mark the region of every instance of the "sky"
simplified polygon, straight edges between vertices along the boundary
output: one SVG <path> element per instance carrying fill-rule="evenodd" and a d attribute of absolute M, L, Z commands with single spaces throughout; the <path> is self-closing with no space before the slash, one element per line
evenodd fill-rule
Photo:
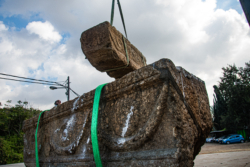
<path fill-rule="evenodd" d="M 164 58 L 171 59 L 176 66 L 180 66 L 205 81 L 210 103 L 212 106 L 213 96 L 213 85 L 217 85 L 222 75 L 222 67 L 234 64 L 239 67 L 244 67 L 245 63 L 250 61 L 250 29 L 238 0 L 133 0 L 120 0 L 125 21 L 129 41 L 139 49 L 147 59 L 147 65 Z M 71 88 L 80 95 L 95 89 L 98 85 L 115 81 L 106 74 L 97 71 L 88 61 L 82 52 L 79 40 L 82 32 L 100 23 L 110 20 L 111 6 L 112 0 L 72 0 L 44 0 L 40 1 L 28 0 L 0 0 L 0 73 L 59 82 L 64 81 L 70 76 Z M 4 103 L 8 100 L 12 100 L 12 105 L 16 104 L 18 100 L 30 102 L 28 106 L 42 110 L 52 108 L 55 100 L 60 99 L 63 103 L 67 100 L 64 89 L 50 90 L 49 86 L 9 81 L 0 79 L 0 102 Z M 116 4 L 114 20 L 113 24 L 120 32 L 124 33 L 118 9 Z M 71 99 L 76 97 L 72 92 Z"/>

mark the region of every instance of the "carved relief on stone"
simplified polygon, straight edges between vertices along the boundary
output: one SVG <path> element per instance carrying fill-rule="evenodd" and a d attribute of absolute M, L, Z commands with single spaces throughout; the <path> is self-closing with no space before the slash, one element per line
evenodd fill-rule
<path fill-rule="evenodd" d="M 100 136 L 104 139 L 103 143 L 111 150 L 118 151 L 133 150 L 141 146 L 148 138 L 153 136 L 157 127 L 161 123 L 161 119 L 166 105 L 167 85 L 163 84 L 155 88 L 150 88 L 140 91 L 136 91 L 132 94 L 127 94 L 123 98 L 117 99 L 114 103 L 112 107 L 110 107 L 110 102 L 107 102 L 106 106 L 100 115 L 102 116 L 100 130 Z M 144 101 L 139 99 L 144 99 L 144 98 L 148 99 Z M 108 117 L 110 121 L 106 121 Z"/>
<path fill-rule="evenodd" d="M 57 127 L 52 125 L 52 127 L 56 127 L 55 131 L 54 129 L 52 130 L 51 139 L 50 143 L 55 152 L 59 155 L 72 154 L 74 154 L 80 142 L 85 131 L 87 119 L 89 115 L 89 111 L 87 112 L 82 113 L 84 114 L 76 113 L 75 113 L 68 118 L 62 120 L 61 124 Z M 78 119 L 82 117 L 84 119 Z"/>

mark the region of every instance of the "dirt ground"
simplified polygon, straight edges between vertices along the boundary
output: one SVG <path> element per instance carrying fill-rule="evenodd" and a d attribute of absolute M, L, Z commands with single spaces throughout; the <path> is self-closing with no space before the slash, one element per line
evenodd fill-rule
<path fill-rule="evenodd" d="M 200 154 L 197 156 L 196 157 L 194 161 L 194 167 L 250 167 L 250 158 L 249 160 L 250 155 L 250 151 L 240 151 L 236 152 L 228 152 L 220 153 L 204 154 Z"/>
<path fill-rule="evenodd" d="M 202 154 L 220 153 L 231 152 L 248 151 L 250 151 L 250 142 L 245 142 L 247 143 L 239 143 L 227 144 L 211 143 L 205 143 L 205 145 L 203 145 L 199 154 L 199 155 Z"/>
<path fill-rule="evenodd" d="M 201 151 L 196 157 L 194 161 L 195 164 L 194 167 L 250 167 L 250 142 L 246 143 L 238 143 L 232 144 L 226 145 L 228 144 L 210 143 L 206 143 L 206 144 L 202 146 Z"/>
<path fill-rule="evenodd" d="M 195 164 L 194 167 L 250 167 L 250 142 L 246 142 L 248 143 L 238 143 L 232 144 L 226 145 L 228 144 L 210 143 L 206 143 L 206 144 L 202 146 L 201 151 L 196 157 L 194 161 Z M 22 163 L 18 163 L 20 164 L 0 165 L 2 167 L 24 167 L 26 166 Z"/>

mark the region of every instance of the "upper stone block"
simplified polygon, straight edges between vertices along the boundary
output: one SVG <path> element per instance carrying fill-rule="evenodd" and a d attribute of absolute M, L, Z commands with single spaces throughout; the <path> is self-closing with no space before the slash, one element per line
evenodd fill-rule
<path fill-rule="evenodd" d="M 124 37 L 125 43 L 126 43 L 129 60 L 129 64 L 126 68 L 121 68 L 127 65 L 127 59 L 123 39 L 123 35 L 118 31 L 117 31 L 115 27 L 111 26 L 109 22 L 106 21 L 98 25 L 87 30 L 82 33 L 80 41 L 81 41 L 81 46 L 82 50 L 86 57 L 93 66 L 98 70 L 103 72 L 106 71 L 109 76 L 115 78 L 120 78 L 125 75 L 146 65 L 146 59 L 138 49 L 133 45 Z M 115 68 L 120 68 L 116 70 L 108 71 Z"/>

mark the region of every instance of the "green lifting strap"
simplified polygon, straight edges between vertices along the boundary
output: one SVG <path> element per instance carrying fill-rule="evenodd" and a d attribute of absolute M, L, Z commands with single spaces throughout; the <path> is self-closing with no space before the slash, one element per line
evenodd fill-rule
<path fill-rule="evenodd" d="M 119 67 L 112 69 L 101 71 L 104 72 L 112 71 L 124 68 L 128 66 L 129 64 L 129 58 L 126 45 L 124 38 L 124 35 L 123 37 L 123 41 L 125 49 L 127 60 L 127 65 L 120 67 Z M 121 5 L 119 0 L 117 0 L 120 14 L 122 21 L 124 29 L 126 36 L 127 40 L 128 39 L 127 37 L 126 26 L 125 28 L 125 23 L 122 11 Z M 113 24 L 114 13 L 115 5 L 115 0 L 112 0 L 111 15 L 110 23 L 112 27 Z M 143 55 L 142 56 L 143 61 L 145 67 L 146 66 L 145 59 Z"/>
<path fill-rule="evenodd" d="M 46 110 L 42 111 L 39 115 L 37 125 L 35 136 L 35 151 L 36 163 L 36 167 L 39 167 L 39 160 L 38 149 L 37 136 L 39 125 L 40 118 L 42 114 L 46 111 L 50 111 L 49 110 Z"/>
<path fill-rule="evenodd" d="M 128 39 L 127 36 L 126 30 L 125 23 L 122 11 L 121 5 L 119 0 L 117 0 L 120 13 L 120 14 L 122 21 L 125 33 L 127 39 Z M 113 24 L 114 10 L 115 6 L 114 3 L 115 5 L 115 0 L 112 1 L 111 16 L 111 22 L 110 20 L 111 27 Z"/>
<path fill-rule="evenodd" d="M 115 0 L 112 1 L 111 14 L 111 22 L 110 20 L 111 27 L 113 24 L 114 11 L 115 5 L 114 7 L 115 3 Z"/>
<path fill-rule="evenodd" d="M 95 93 L 93 105 L 92 117 L 91 128 L 91 138 L 93 151 L 96 167 L 102 167 L 102 164 L 99 150 L 98 139 L 98 128 L 97 130 L 98 124 L 98 115 L 99 103 L 102 89 L 107 83 L 100 85 L 96 88 Z"/>
<path fill-rule="evenodd" d="M 119 0 L 116 1 L 118 1 L 118 5 L 121 17 L 123 24 L 124 29 L 126 36 L 126 37 L 128 40 L 127 36 L 125 24 L 122 11 L 121 5 Z"/>

